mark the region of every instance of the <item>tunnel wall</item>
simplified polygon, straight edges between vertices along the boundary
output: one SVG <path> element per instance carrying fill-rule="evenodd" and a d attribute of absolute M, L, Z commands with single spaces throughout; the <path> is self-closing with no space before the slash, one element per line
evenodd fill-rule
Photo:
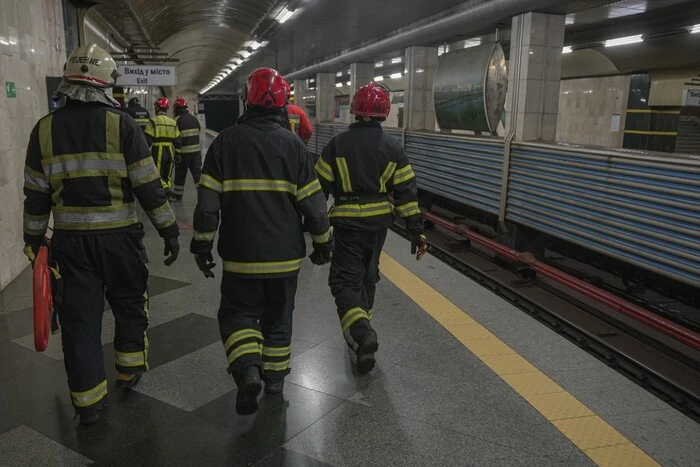
<path fill-rule="evenodd" d="M 48 113 L 47 76 L 61 76 L 66 57 L 64 29 L 61 2 L 50 0 L 2 0 L 2 11 L 0 15 L 0 82 L 3 88 L 0 93 L 0 288 L 1 290 L 29 264 L 22 252 L 23 172 L 26 149 L 31 130 L 39 119 Z M 7 97 L 6 82 L 15 83 L 16 97 Z"/>

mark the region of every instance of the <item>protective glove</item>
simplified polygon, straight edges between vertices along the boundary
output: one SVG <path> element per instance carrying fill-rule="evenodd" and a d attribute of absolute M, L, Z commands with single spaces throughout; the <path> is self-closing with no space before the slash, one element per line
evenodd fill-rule
<path fill-rule="evenodd" d="M 175 262 L 179 254 L 180 248 L 179 244 L 178 237 L 171 237 L 169 238 L 164 238 L 164 256 L 168 256 L 167 257 L 164 262 L 165 266 L 169 266 Z"/>
<path fill-rule="evenodd" d="M 420 260 L 427 251 L 428 247 L 427 239 L 424 234 L 420 233 L 414 233 L 411 244 L 411 254 L 416 254 L 416 260 Z"/>
<path fill-rule="evenodd" d="M 27 257 L 33 266 L 34 263 L 40 247 L 41 246 L 37 245 L 26 244 L 23 250 L 23 252 Z"/>
<path fill-rule="evenodd" d="M 214 278 L 215 276 L 211 270 L 217 265 L 213 261 L 213 256 L 210 254 L 206 255 L 202 254 L 198 254 L 194 256 L 198 267 L 202 272 L 206 278 Z"/>
<path fill-rule="evenodd" d="M 316 265 L 321 265 L 329 263 L 331 260 L 334 247 L 334 238 L 332 233 L 328 241 L 324 243 L 319 243 L 313 242 L 313 246 L 314 250 L 309 257 L 312 263 Z"/>
<path fill-rule="evenodd" d="M 176 167 L 178 167 L 180 166 L 182 162 L 182 158 L 180 153 L 175 153 L 174 158 L 174 163 Z"/>

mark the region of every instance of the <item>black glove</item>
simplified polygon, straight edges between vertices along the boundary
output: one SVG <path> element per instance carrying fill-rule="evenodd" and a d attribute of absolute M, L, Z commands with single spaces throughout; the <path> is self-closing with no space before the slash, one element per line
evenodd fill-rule
<path fill-rule="evenodd" d="M 422 232 L 416 232 L 412 234 L 411 250 L 411 254 L 415 254 L 417 260 L 420 260 L 427 251 L 428 247 L 427 239 Z"/>
<path fill-rule="evenodd" d="M 182 159 L 181 154 L 176 152 L 174 156 L 174 163 L 176 167 L 179 167 L 181 165 L 182 161 Z"/>
<path fill-rule="evenodd" d="M 179 244 L 178 237 L 171 237 L 169 238 L 164 238 L 164 256 L 168 256 L 167 257 L 164 262 L 165 266 L 169 266 L 175 262 L 179 254 L 180 248 Z"/>
<path fill-rule="evenodd" d="M 334 247 L 334 238 L 332 233 L 328 241 L 324 243 L 319 243 L 313 242 L 313 246 L 314 250 L 309 257 L 312 263 L 316 265 L 321 265 L 329 263 L 331 260 Z"/>
<path fill-rule="evenodd" d="M 213 261 L 213 256 L 210 254 L 198 254 L 194 256 L 198 267 L 202 272 L 206 278 L 214 278 L 215 276 L 211 270 L 217 265 Z"/>

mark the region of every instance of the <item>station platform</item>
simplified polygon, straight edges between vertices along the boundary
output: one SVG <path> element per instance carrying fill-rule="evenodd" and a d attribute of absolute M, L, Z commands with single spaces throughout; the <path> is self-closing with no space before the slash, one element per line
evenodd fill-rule
<path fill-rule="evenodd" d="M 148 224 L 145 242 L 150 256 L 150 370 L 131 393 L 114 387 L 113 318 L 105 312 L 103 339 L 109 385 L 109 405 L 96 425 L 85 427 L 74 421 L 58 337 L 53 335 L 49 349 L 43 353 L 33 351 L 30 274 L 28 269 L 0 294 L 0 465 L 169 465 L 352 466 L 363 465 L 630 465 L 700 466 L 700 426 L 537 321 L 429 254 L 418 263 L 410 254 L 408 241 L 390 232 L 381 262 L 382 280 L 378 286 L 373 324 L 379 335 L 378 363 L 373 372 L 363 377 L 354 372 L 327 283 L 328 268 L 305 262 L 301 270 L 294 322 L 293 359 L 283 396 L 261 396 L 260 410 L 250 417 L 235 414 L 235 385 L 229 374 L 216 319 L 219 300 L 220 264 L 215 279 L 205 279 L 188 252 L 196 194 L 189 178 L 184 201 L 173 204 L 181 227 L 181 255 L 172 267 L 163 266 L 161 240 Z"/>

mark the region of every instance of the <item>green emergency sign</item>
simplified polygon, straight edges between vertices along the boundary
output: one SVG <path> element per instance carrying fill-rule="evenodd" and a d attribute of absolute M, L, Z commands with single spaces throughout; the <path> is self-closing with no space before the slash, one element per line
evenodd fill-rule
<path fill-rule="evenodd" d="M 8 98 L 16 98 L 16 92 L 15 83 L 13 82 L 5 82 L 6 94 Z"/>

